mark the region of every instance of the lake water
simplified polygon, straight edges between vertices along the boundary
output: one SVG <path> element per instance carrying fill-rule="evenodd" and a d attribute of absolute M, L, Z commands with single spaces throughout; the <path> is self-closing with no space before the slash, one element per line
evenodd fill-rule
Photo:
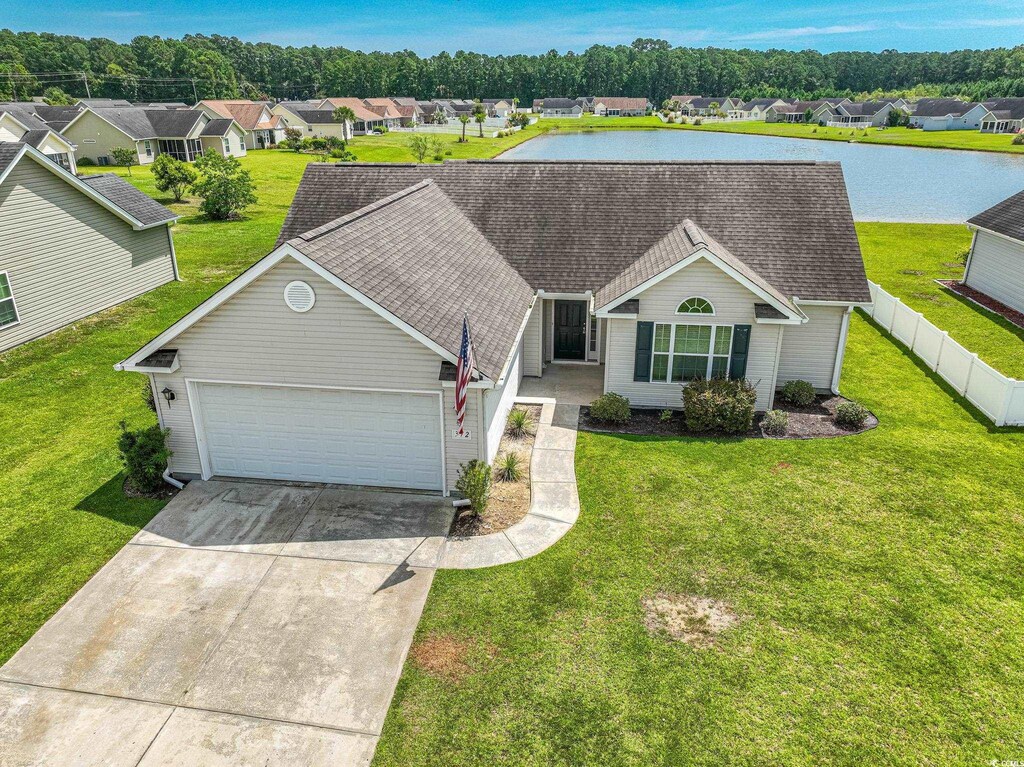
<path fill-rule="evenodd" d="M 558 132 L 534 138 L 502 155 L 502 159 L 727 160 L 812 160 L 841 162 L 855 219 L 866 221 L 961 222 L 1024 188 L 1024 156 L 966 151 L 941 150 L 684 130 L 602 131 L 592 132 Z"/>

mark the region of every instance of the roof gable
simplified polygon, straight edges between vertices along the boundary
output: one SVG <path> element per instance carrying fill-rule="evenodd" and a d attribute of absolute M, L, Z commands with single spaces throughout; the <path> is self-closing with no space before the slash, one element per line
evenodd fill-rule
<path fill-rule="evenodd" d="M 974 216 L 967 221 L 969 225 L 985 229 L 1024 243 L 1024 191 L 1021 191 L 990 208 Z"/>

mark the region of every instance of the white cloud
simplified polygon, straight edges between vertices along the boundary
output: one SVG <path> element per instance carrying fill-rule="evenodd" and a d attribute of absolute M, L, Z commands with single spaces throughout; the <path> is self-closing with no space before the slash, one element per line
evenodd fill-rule
<path fill-rule="evenodd" d="M 835 25 L 819 27 L 813 26 L 773 29 L 750 33 L 729 36 L 730 41 L 767 41 L 777 39 L 808 38 L 824 36 L 852 34 L 875 31 L 879 28 L 877 24 L 859 24 L 855 25 Z"/>

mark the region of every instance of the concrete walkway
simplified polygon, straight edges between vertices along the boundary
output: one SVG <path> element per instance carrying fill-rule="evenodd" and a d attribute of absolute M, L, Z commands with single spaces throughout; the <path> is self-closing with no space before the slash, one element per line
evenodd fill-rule
<path fill-rule="evenodd" d="M 517 401 L 523 404 L 542 404 L 542 410 L 531 458 L 531 508 L 522 520 L 504 531 L 481 536 L 448 539 L 438 567 L 452 569 L 467 569 L 487 567 L 518 561 L 536 555 L 556 543 L 576 522 L 580 509 L 574 470 L 574 461 L 579 405 L 557 403 L 547 398 L 522 397 Z"/>
<path fill-rule="evenodd" d="M 0 765 L 103 765 L 107 767 L 184 767 L 194 765 L 366 766 L 370 762 L 453 516 L 450 501 L 434 496 L 250 483 L 193 482 L 123 548 L 0 669 Z"/>

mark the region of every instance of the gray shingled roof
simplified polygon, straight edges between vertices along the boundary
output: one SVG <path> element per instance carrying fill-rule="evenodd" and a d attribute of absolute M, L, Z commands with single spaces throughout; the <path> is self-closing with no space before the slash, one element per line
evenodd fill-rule
<path fill-rule="evenodd" d="M 35 131 L 52 131 L 69 144 L 72 143 L 58 132 L 67 122 L 51 121 L 49 117 L 65 115 L 66 107 L 56 108 L 45 105 L 38 105 L 33 102 L 7 102 L 0 104 L 0 114 L 7 113 L 24 125 L 35 137 L 27 142 L 37 146 L 45 137 L 45 133 L 40 137 Z M 71 116 L 75 115 L 78 111 L 72 111 Z"/>
<path fill-rule="evenodd" d="M 656 243 L 643 255 L 596 293 L 594 306 L 599 309 L 695 253 L 706 249 L 769 295 L 795 313 L 795 309 L 784 295 L 691 220 L 685 218 L 663 238 Z"/>
<path fill-rule="evenodd" d="M 43 128 L 41 129 L 33 129 L 29 130 L 20 138 L 21 142 L 25 143 L 37 148 L 51 133 L 50 128 Z"/>
<path fill-rule="evenodd" d="M 201 111 L 195 110 L 165 109 L 145 109 L 145 114 L 152 126 L 153 136 L 164 138 L 185 138 L 205 116 Z"/>
<path fill-rule="evenodd" d="M 561 98 L 544 98 L 542 104 L 542 108 L 547 109 L 566 109 L 570 110 L 581 105 L 577 103 L 575 99 Z"/>
<path fill-rule="evenodd" d="M 211 136 L 222 137 L 227 134 L 234 120 L 230 118 L 218 118 L 210 120 L 200 133 L 203 136 Z"/>
<path fill-rule="evenodd" d="M 1002 98 L 983 102 L 983 105 L 992 112 L 1003 119 L 1019 119 L 1024 118 L 1024 98 Z"/>
<path fill-rule="evenodd" d="M 1024 190 L 969 219 L 968 224 L 986 229 L 1019 241 L 1024 242 Z"/>
<path fill-rule="evenodd" d="M 494 381 L 500 375 L 532 300 L 533 291 L 436 183 L 426 180 L 288 240 L 288 244 L 304 254 L 455 356 L 459 353 L 463 315 L 468 313 L 477 368 Z"/>
<path fill-rule="evenodd" d="M 977 106 L 977 102 L 965 102 L 959 99 L 951 98 L 944 99 L 934 98 L 927 98 L 918 101 L 914 110 L 914 115 L 922 117 L 942 117 L 948 115 L 961 116 Z"/>
<path fill-rule="evenodd" d="M 710 162 L 492 161 L 448 161 L 439 165 L 354 163 L 308 165 L 277 242 L 282 242 L 430 177 L 532 287 L 553 292 L 579 292 L 603 288 L 685 219 L 691 219 L 732 254 L 788 298 L 866 302 L 871 299 L 840 165 L 836 163 L 794 162 Z"/>
<path fill-rule="evenodd" d="M 114 174 L 82 175 L 80 180 L 97 192 L 105 197 L 146 226 L 165 222 L 169 223 L 178 218 L 175 214 L 130 184 Z"/>
<path fill-rule="evenodd" d="M 5 172 L 14 160 L 21 148 L 20 142 L 0 142 L 0 175 Z"/>

